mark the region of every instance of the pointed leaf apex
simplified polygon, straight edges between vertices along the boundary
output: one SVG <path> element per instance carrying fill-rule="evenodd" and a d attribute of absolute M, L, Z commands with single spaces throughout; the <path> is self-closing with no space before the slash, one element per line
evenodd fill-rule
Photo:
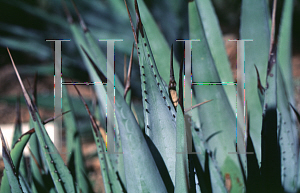
<path fill-rule="evenodd" d="M 264 94 L 265 89 L 262 85 L 260 80 L 260 76 L 256 65 L 254 64 L 256 70 L 257 76 L 257 86 L 261 93 L 262 94 Z"/>
<path fill-rule="evenodd" d="M 138 6 L 137 0 L 135 0 L 135 4 L 136 18 L 137 22 L 136 23 L 137 27 L 136 28 L 136 35 L 138 38 L 138 32 L 140 31 L 141 34 L 144 39 L 144 35 L 143 26 L 141 20 L 140 14 Z"/>
<path fill-rule="evenodd" d="M 22 80 L 19 74 L 13 59 L 9 49 L 7 47 L 7 50 L 11 60 L 13 66 L 16 74 L 21 86 L 25 99 L 26 102 L 31 114 L 34 121 L 36 121 L 34 113 L 35 112 L 34 107 L 32 103 L 31 99 L 28 94 L 25 88 Z"/>

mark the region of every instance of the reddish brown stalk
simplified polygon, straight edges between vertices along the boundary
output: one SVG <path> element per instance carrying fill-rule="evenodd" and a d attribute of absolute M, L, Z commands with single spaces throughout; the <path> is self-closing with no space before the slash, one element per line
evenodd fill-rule
<path fill-rule="evenodd" d="M 88 30 L 88 29 L 80 13 L 79 12 L 77 7 L 74 1 L 72 0 L 71 1 L 74 7 L 76 13 L 79 19 L 80 24 L 84 32 L 87 32 Z"/>
<path fill-rule="evenodd" d="M 89 115 L 91 123 L 92 123 L 92 126 L 96 136 L 99 137 L 100 137 L 99 134 L 99 130 L 100 130 L 98 125 L 97 124 L 95 119 L 91 113 L 88 106 L 82 96 L 80 92 L 74 83 L 74 86 L 78 94 L 86 109 Z"/>
<path fill-rule="evenodd" d="M 128 6 L 126 2 L 126 0 L 124 0 L 125 5 L 127 10 L 130 21 L 131 26 L 135 41 L 136 45 L 137 48 L 137 41 L 138 43 L 137 38 L 133 24 L 130 12 L 129 11 Z"/>
<path fill-rule="evenodd" d="M 128 71 L 126 83 L 124 95 L 124 97 L 125 99 L 128 92 L 129 88 L 130 90 L 131 82 L 130 84 L 131 78 L 132 63 L 133 59 L 134 45 L 135 44 L 133 44 L 130 58 Z"/>
<path fill-rule="evenodd" d="M 73 19 L 67 6 L 65 0 L 62 0 L 62 5 L 67 18 L 68 23 L 71 24 L 73 23 Z"/>
<path fill-rule="evenodd" d="M 125 53 L 124 56 L 124 86 L 126 84 L 127 76 L 127 63 L 126 65 L 127 61 L 127 57 Z"/>
<path fill-rule="evenodd" d="M 213 99 L 206 101 L 195 105 L 189 108 L 184 111 L 186 113 L 191 110 L 202 105 L 203 104 L 207 103 L 213 100 Z"/>
<path fill-rule="evenodd" d="M 273 3 L 272 18 L 272 26 L 271 31 L 270 44 L 269 57 L 271 57 L 271 55 L 272 49 L 274 45 L 275 33 L 275 28 L 276 22 L 275 24 L 276 20 L 275 22 L 276 18 L 276 14 L 277 0 L 274 0 Z"/>
<path fill-rule="evenodd" d="M 57 118 L 62 116 L 67 113 L 71 111 L 71 110 L 67 111 L 62 113 L 62 114 L 52 117 L 49 118 L 43 121 L 43 123 L 44 125 L 52 121 Z"/>

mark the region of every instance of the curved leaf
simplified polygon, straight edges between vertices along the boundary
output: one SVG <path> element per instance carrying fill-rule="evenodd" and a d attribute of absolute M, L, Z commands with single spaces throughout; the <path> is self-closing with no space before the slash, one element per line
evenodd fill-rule
<path fill-rule="evenodd" d="M 34 126 L 39 142 L 40 146 L 42 146 L 42 151 L 48 168 L 49 168 L 51 176 L 57 191 L 67 191 L 71 193 L 76 191 L 72 176 L 69 171 L 61 157 L 58 151 L 48 135 L 42 122 L 36 106 L 32 101 L 27 92 L 20 77 L 9 50 L 8 50 L 13 66 L 21 86 L 27 105 L 32 121 L 33 119 Z"/>
<path fill-rule="evenodd" d="M 120 132 L 122 144 L 124 160 L 125 176 L 126 174 L 127 191 L 132 193 L 161 192 L 167 192 L 164 184 L 151 153 L 146 141 L 143 135 L 141 130 L 138 125 L 133 114 L 120 93 L 116 89 L 115 98 L 115 105 L 116 115 Z"/>
<path fill-rule="evenodd" d="M 1 187 L 5 193 L 6 192 L 19 193 L 23 193 L 21 185 L 19 180 L 18 177 L 15 166 L 14 165 L 7 146 L 1 129 L 0 128 L 0 132 L 2 144 L 2 155 L 5 167 L 5 172 L 7 175 L 7 177 L 9 184 L 3 184 L 6 186 Z"/>
<path fill-rule="evenodd" d="M 239 127 L 236 128 L 236 117 L 227 99 L 227 97 L 223 87 L 228 85 L 200 85 L 202 84 L 194 86 L 195 95 L 198 103 L 212 99 L 214 100 L 204 105 L 199 108 L 200 121 L 204 136 L 204 138 L 208 138 L 212 134 L 218 131 L 222 131 L 223 132 L 210 139 L 208 146 L 210 150 L 217 149 L 216 160 L 220 167 L 223 176 L 228 173 L 231 177 L 242 179 L 241 173 L 238 160 L 235 154 L 231 154 L 237 151 L 232 144 L 227 141 L 237 141 L 239 149 L 240 148 L 244 147 L 242 131 Z M 195 42 L 192 46 L 193 52 L 198 54 L 193 54 L 192 61 L 193 66 L 192 70 L 193 78 L 193 82 L 221 82 L 215 66 L 214 61 L 212 57 L 207 43 L 207 39 L 205 35 L 195 2 L 189 2 L 189 9 L 190 39 L 200 39 L 200 42 Z M 242 191 L 242 187 L 234 180 L 232 186 L 232 191 L 237 192 Z M 240 152 L 243 152 L 241 148 Z"/>
<path fill-rule="evenodd" d="M 32 129 L 22 135 L 17 141 L 14 146 L 11 152 L 11 155 L 12 161 L 15 167 L 15 170 L 18 177 L 19 172 L 19 168 L 24 149 L 27 143 L 30 138 L 31 134 L 34 133 L 34 129 Z M 10 187 L 9 186 L 6 172 L 4 172 L 4 174 L 2 178 L 0 192 L 5 192 L 6 189 Z"/>
<path fill-rule="evenodd" d="M 267 3 L 267 1 L 255 0 L 243 0 L 242 3 L 240 31 L 240 38 L 244 40 L 252 38 L 253 42 L 245 42 L 245 69 L 244 67 L 245 74 L 245 95 L 248 106 L 248 109 L 250 113 L 250 122 L 250 130 L 255 150 L 257 154 L 258 161 L 261 162 L 261 151 L 260 147 L 261 143 L 261 131 L 262 121 L 261 117 L 262 113 L 262 110 L 259 97 L 257 91 L 257 82 L 256 73 L 254 63 L 257 67 L 262 85 L 266 85 L 266 77 L 267 65 L 270 47 L 270 38 L 269 13 Z"/>
<path fill-rule="evenodd" d="M 175 131 L 176 125 L 175 120 L 176 112 L 167 92 L 166 87 L 158 71 L 156 63 L 152 54 L 148 39 L 139 14 L 140 14 L 136 2 L 136 13 L 138 21 L 138 25 L 136 31 L 138 54 L 141 78 L 142 98 L 144 111 L 145 125 L 145 132 L 151 140 L 151 142 L 159 152 L 162 158 L 164 163 L 162 163 L 156 159 L 157 164 L 160 170 L 165 166 L 173 183 L 175 182 L 175 163 L 176 135 Z M 169 177 L 167 176 L 162 178 L 165 179 Z M 167 186 L 171 188 L 171 184 Z"/>
<path fill-rule="evenodd" d="M 177 108 L 176 129 L 176 158 L 175 179 L 175 193 L 187 193 L 188 191 L 188 184 L 186 179 L 188 179 L 188 174 L 187 167 L 188 169 L 187 148 L 186 133 L 184 117 L 181 106 L 177 104 Z"/>

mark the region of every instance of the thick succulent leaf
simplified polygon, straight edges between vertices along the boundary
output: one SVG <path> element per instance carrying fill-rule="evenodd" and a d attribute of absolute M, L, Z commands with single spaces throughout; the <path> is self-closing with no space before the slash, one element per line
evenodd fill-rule
<path fill-rule="evenodd" d="M 246 191 L 250 193 L 261 192 L 262 190 L 262 185 L 260 172 L 260 168 L 258 164 L 257 156 L 255 151 L 253 143 L 252 138 L 249 131 L 250 128 L 249 123 L 249 119 L 248 117 L 247 126 L 247 132 L 248 136 L 247 137 L 247 141 L 246 152 L 251 152 L 251 154 L 248 153 L 246 156 L 247 156 L 247 174 L 246 187 Z"/>
<path fill-rule="evenodd" d="M 21 119 L 20 102 L 20 98 L 18 98 L 16 106 L 17 115 L 16 116 L 15 127 L 13 136 L 12 145 L 11 147 L 13 147 L 16 142 L 18 142 L 19 137 L 22 136 L 21 123 Z M 25 176 L 28 174 L 27 168 L 28 168 L 24 158 L 22 157 L 20 161 L 20 167 L 18 168 L 19 174 L 21 174 Z"/>
<path fill-rule="evenodd" d="M 300 123 L 300 115 L 298 111 L 296 110 L 294 106 L 290 104 L 291 107 L 296 116 L 299 123 Z"/>
<path fill-rule="evenodd" d="M 35 132 L 35 129 L 31 129 L 19 137 L 19 138 L 13 147 L 11 151 L 11 156 L 14 164 L 16 168 L 17 173 L 20 165 L 20 163 L 23 153 L 23 151 L 32 134 Z"/>
<path fill-rule="evenodd" d="M 287 94 L 285 88 L 281 70 L 278 63 L 277 82 L 277 98 L 278 96 L 277 103 L 278 109 L 280 112 L 282 120 L 281 122 L 279 140 L 281 151 L 281 174 L 282 172 L 281 178 L 284 189 L 288 192 L 292 192 L 296 191 L 296 186 L 298 163 L 298 159 L 297 155 L 298 151 L 298 137 L 295 141 L 295 136 L 298 136 L 297 126 L 293 120 L 293 115 L 291 111 L 289 103 Z"/>
<path fill-rule="evenodd" d="M 116 173 L 111 164 L 111 160 L 109 159 L 109 155 L 106 151 L 106 146 L 97 124 L 88 107 L 80 93 L 76 86 L 74 85 L 76 90 L 85 106 L 86 109 L 89 115 L 91 124 L 92 126 L 93 135 L 96 143 L 98 156 L 100 162 L 101 170 L 104 186 L 106 192 L 123 192 L 122 187 L 119 181 Z"/>
<path fill-rule="evenodd" d="M 171 51 L 170 47 L 167 42 L 166 39 L 161 32 L 159 27 L 156 23 L 154 19 L 144 2 L 144 0 L 137 0 L 139 7 L 141 20 L 142 20 L 144 28 L 144 30 L 147 34 L 148 31 L 147 37 L 155 62 L 156 62 L 158 71 L 161 76 L 161 77 L 165 83 L 169 82 L 170 72 L 169 66 L 170 62 L 167 56 L 169 56 Z M 176 75 L 180 74 L 179 72 L 179 63 L 175 57 L 174 55 L 173 60 L 174 64 L 173 65 L 176 83 L 179 83 L 179 76 Z M 196 121 L 195 122 L 199 123 L 198 112 L 193 110 L 193 114 L 192 119 Z M 176 91 L 179 91 L 179 84 L 177 84 L 176 89 Z M 197 104 L 194 100 L 193 105 Z M 194 99 L 194 94 L 192 96 Z"/>
<path fill-rule="evenodd" d="M 225 47 L 223 38 L 218 19 L 213 7 L 211 0 L 196 0 L 197 9 L 201 18 L 202 23 L 205 35 L 207 39 L 208 46 L 211 52 L 212 57 L 214 60 L 216 68 L 220 78 L 220 82 L 233 82 L 233 77 Z M 236 97 L 236 88 L 233 86 L 225 86 L 224 89 L 229 101 L 231 106 L 234 111 L 236 110 L 236 99 L 240 99 L 240 97 Z"/>
<path fill-rule="evenodd" d="M 93 67 L 89 58 L 92 54 L 85 41 L 84 36 L 81 32 L 80 27 L 73 23 L 70 24 L 70 29 L 72 33 L 76 43 L 77 47 L 84 62 L 84 64 L 88 71 L 90 78 L 92 82 L 98 82 L 98 83 L 102 82 L 100 78 L 97 74 Z M 106 95 L 102 94 L 107 92 L 106 91 L 104 85 L 100 84 L 99 84 L 94 87 L 98 101 L 100 104 L 100 112 L 101 116 L 99 116 L 100 120 L 101 123 L 105 123 L 104 117 L 105 113 L 106 105 Z M 106 128 L 106 124 L 102 124 L 103 128 Z"/>
<path fill-rule="evenodd" d="M 138 3 L 140 12 L 140 16 L 143 23 L 144 29 L 144 30 L 147 34 L 148 31 L 147 37 L 155 62 L 156 62 L 158 71 L 165 83 L 169 82 L 170 72 L 169 66 L 170 62 L 167 56 L 170 55 L 171 50 L 165 38 L 161 32 L 159 27 L 155 22 L 154 18 L 153 17 L 146 6 L 144 2 L 144 0 L 139 0 L 137 1 Z M 179 64 L 174 55 L 173 59 L 174 65 L 173 65 L 175 77 L 175 82 L 179 83 L 179 76 L 177 76 L 179 73 Z M 192 117 L 195 122 L 199 123 L 198 115 L 197 111 L 193 111 L 193 115 Z M 179 90 L 179 84 L 177 84 L 176 89 L 178 92 Z M 197 104 L 194 100 L 193 105 Z M 192 97 L 195 98 L 193 93 Z"/>
<path fill-rule="evenodd" d="M 14 144 L 18 141 L 19 137 L 20 136 L 22 135 L 21 124 L 21 120 L 20 105 L 20 97 L 17 102 L 16 107 L 17 114 L 15 124 L 14 132 L 13 136 L 12 145 L 11 147 L 13 147 Z"/>
<path fill-rule="evenodd" d="M 106 160 L 110 178 L 110 180 L 117 180 L 116 173 L 117 171 L 118 173 L 120 178 L 121 183 L 125 183 L 125 178 L 123 162 L 123 156 L 121 156 L 117 153 L 118 154 L 113 154 L 105 156 Z M 115 130 L 115 142 L 114 144 L 115 148 L 115 152 L 121 152 L 122 148 L 121 140 L 120 139 L 120 135 L 117 122 L 116 123 L 116 119 L 114 116 Z M 94 62 L 85 50 L 83 48 L 83 50 L 94 70 L 98 76 L 98 78 L 102 80 L 102 82 L 106 81 L 107 80 L 104 74 L 102 73 Z M 118 189 L 120 189 L 119 184 L 120 186 L 119 182 L 115 182 L 112 187 L 117 189 L 116 191 L 120 191 Z M 113 101 L 108 100 L 109 104 Z"/>
<path fill-rule="evenodd" d="M 293 111 L 296 115 L 298 122 L 299 124 L 300 122 L 300 116 L 299 112 L 295 109 L 295 106 L 294 108 L 292 104 L 291 107 Z M 297 177 L 297 182 L 298 192 L 300 190 L 299 186 L 300 188 L 300 177 L 299 179 L 300 173 L 300 168 L 299 166 L 297 172 L 298 176 L 297 174 L 298 178 Z M 300 160 L 300 153 L 298 153 L 298 160 Z"/>
<path fill-rule="evenodd" d="M 91 61 L 93 60 L 91 51 L 88 46 L 86 41 L 84 35 L 77 24 L 73 23 L 73 19 L 69 12 L 67 6 L 64 6 L 65 10 L 69 23 L 69 27 L 73 36 L 74 37 L 77 48 L 84 62 L 84 64 L 89 74 L 90 78 L 92 82 L 101 83 L 101 80 L 97 73 L 94 69 L 93 65 Z M 100 120 L 101 123 L 105 123 L 104 117 L 105 117 L 106 100 L 106 96 L 101 93 L 106 93 L 106 91 L 104 85 L 100 84 L 95 86 L 96 95 L 99 103 L 100 111 L 101 116 L 99 116 Z M 106 124 L 101 125 L 105 128 L 106 128 Z M 82 20 L 81 24 L 84 21 Z"/>
<path fill-rule="evenodd" d="M 62 111 L 71 111 L 69 112 L 63 116 L 64 120 L 64 126 L 65 126 L 67 131 L 66 134 L 66 144 L 67 152 L 71 152 L 67 154 L 67 159 L 68 163 L 70 161 L 71 153 L 74 149 L 73 149 L 76 142 L 75 142 L 78 135 L 78 133 L 76 136 L 77 128 L 75 119 L 74 110 L 71 101 L 70 97 L 69 97 L 67 89 L 67 85 L 62 85 Z M 64 80 L 61 81 L 64 82 Z"/>
<path fill-rule="evenodd" d="M 289 192 L 296 191 L 296 183 L 298 167 L 299 167 L 297 154 L 299 150 L 299 146 L 297 144 L 299 143 L 298 132 L 296 125 L 296 118 L 290 107 L 288 103 L 295 105 L 294 96 L 294 91 L 293 82 L 291 57 L 292 53 L 291 51 L 292 25 L 293 5 L 294 1 L 292 0 L 290 1 L 284 1 L 284 5 L 283 5 L 281 22 L 278 40 L 278 50 L 277 59 L 279 68 L 278 69 L 279 73 L 278 74 L 278 107 L 282 115 L 283 120 L 281 134 L 286 137 L 282 137 L 280 141 L 282 154 L 282 168 L 283 178 L 282 180 L 284 189 Z"/>
<path fill-rule="evenodd" d="M 107 77 L 107 71 L 113 71 L 112 67 L 109 65 L 105 65 L 107 64 L 105 55 L 103 53 L 99 47 L 92 33 L 88 28 L 78 10 L 73 0 L 72 2 L 73 4 L 76 12 L 79 19 L 79 21 L 83 30 L 85 39 L 86 39 L 86 45 L 88 45 L 91 54 L 90 56 L 96 63 L 99 68 L 104 75 L 105 76 Z M 124 92 L 124 89 L 118 76 L 115 76 L 116 85 L 116 89 L 118 89 L 120 93 Z M 85 46 L 85 50 L 87 49 Z"/>
<path fill-rule="evenodd" d="M 185 126 L 184 115 L 182 109 L 180 105 L 178 105 L 177 108 L 176 129 L 176 158 L 175 179 L 175 193 L 181 193 L 188 192 L 188 184 L 186 179 L 188 179 L 188 172 L 187 168 L 188 168 L 187 150 L 186 131 Z"/>
<path fill-rule="evenodd" d="M 63 111 L 67 111 L 71 110 L 72 111 L 64 115 L 64 125 L 67 131 L 66 134 L 67 153 L 67 157 L 68 163 L 72 162 L 72 164 L 75 168 L 75 172 L 76 180 L 78 187 L 82 192 L 83 193 L 92 191 L 90 182 L 85 178 L 86 174 L 86 170 L 84 166 L 84 159 L 82 154 L 80 138 L 75 119 L 74 110 L 71 103 L 70 98 L 68 94 L 67 87 L 68 86 L 64 85 L 62 87 L 62 107 Z M 75 154 L 74 155 L 73 159 L 69 159 L 71 158 L 71 153 Z"/>
<path fill-rule="evenodd" d="M 31 164 L 30 172 L 32 184 L 31 182 L 31 188 L 34 193 L 36 193 L 40 191 L 47 191 L 44 189 L 38 189 L 41 187 L 45 187 L 45 185 L 42 177 L 42 173 L 44 173 L 44 168 L 40 167 L 44 165 L 40 165 L 38 160 L 42 161 L 41 155 L 38 153 L 39 151 L 38 147 L 40 147 L 38 143 L 38 140 L 36 134 L 35 135 L 34 133 L 29 142 L 31 155 L 30 160 L 30 166 Z M 31 119 L 29 124 L 33 126 L 33 122 Z"/>
<path fill-rule="evenodd" d="M 118 154 L 113 154 L 105 156 L 107 164 L 108 170 L 110 172 L 108 172 L 110 180 L 117 180 L 116 173 L 118 173 L 120 178 L 121 184 L 125 182 L 125 178 L 123 162 L 123 157 Z M 81 47 L 84 52 L 85 55 L 88 59 L 94 71 L 97 75 L 98 76 L 97 78 L 101 80 L 103 82 L 107 81 L 107 80 L 106 76 L 102 73 L 93 60 L 83 47 Z M 115 148 L 115 152 L 121 152 L 122 148 L 118 126 L 116 122 L 116 118 L 114 116 L 115 126 L 115 142 L 114 144 Z M 119 191 L 120 187 L 119 186 L 119 182 L 114 182 L 112 188 L 116 188 L 118 189 L 113 191 Z M 113 101 L 108 100 L 109 104 Z M 116 87 L 120 88 L 120 85 L 116 86 Z M 117 85 L 121 82 L 116 82 Z M 102 86 L 104 85 L 99 85 Z"/>
<path fill-rule="evenodd" d="M 145 125 L 145 132 L 151 140 L 151 142 L 159 152 L 162 158 L 164 163 L 162 163 L 156 159 L 157 164 L 162 172 L 161 168 L 165 164 L 166 167 L 173 184 L 175 183 L 175 167 L 176 147 L 176 121 L 175 123 L 176 112 L 167 92 L 166 88 L 160 75 L 158 72 L 157 66 L 152 53 L 147 36 L 139 16 L 138 8 L 136 3 L 136 9 L 138 20 L 137 34 L 136 34 L 141 79 L 142 97 L 144 111 Z M 157 153 L 151 152 L 155 155 Z"/>
<path fill-rule="evenodd" d="M 200 186 L 201 192 L 207 192 L 209 188 L 210 189 L 214 192 L 227 192 L 226 188 L 225 187 L 224 180 L 222 176 L 221 171 L 215 164 L 216 164 L 216 162 L 212 160 L 211 156 L 206 157 L 206 152 L 207 154 L 206 148 L 207 148 L 204 142 L 203 137 L 202 130 L 199 130 L 198 132 L 194 129 L 192 129 L 192 135 L 193 139 L 194 151 L 198 153 L 193 155 L 193 160 L 197 174 L 198 180 L 198 182 Z M 210 179 L 206 179 L 205 177 L 205 172 L 207 172 L 210 174 Z M 209 170 L 205 171 L 205 167 L 208 163 L 205 162 L 209 162 Z"/>
<path fill-rule="evenodd" d="M 32 191 L 29 184 L 28 183 L 25 179 L 21 174 L 19 174 L 19 178 L 20 184 L 24 193 L 31 193 Z"/>
<path fill-rule="evenodd" d="M 170 55 L 170 47 L 167 42 L 160 30 L 153 17 L 146 6 L 146 5 L 143 0 L 139 0 L 137 1 L 138 3 L 140 12 L 140 16 L 143 23 L 145 29 L 144 31 L 148 32 L 147 34 L 153 54 L 154 59 L 158 65 L 157 66 L 158 71 L 162 78 L 165 82 L 169 82 L 170 73 L 169 66 L 170 62 L 168 57 L 164 57 Z M 174 74 L 179 74 L 179 64 L 174 56 Z M 179 83 L 179 78 L 175 75 L 175 81 Z M 179 86 L 178 84 L 176 90 L 178 90 Z"/>
<path fill-rule="evenodd" d="M 265 90 L 262 85 L 261 82 L 258 70 L 256 66 L 255 65 L 255 69 L 257 74 L 257 91 L 259 96 L 261 107 L 262 108 L 263 108 L 264 98 L 264 94 Z"/>
<path fill-rule="evenodd" d="M 243 148 L 243 136 L 239 126 L 236 133 L 236 121 L 234 113 L 227 99 L 227 97 L 222 85 L 195 85 L 194 89 L 196 97 L 198 103 L 212 99 L 214 100 L 199 108 L 200 120 L 204 136 L 204 138 L 208 138 L 212 134 L 218 131 L 223 131 L 211 139 L 208 144 L 211 150 L 217 148 L 216 160 L 220 166 L 223 176 L 227 173 L 234 179 L 238 178 L 242 179 L 241 171 L 240 170 L 238 160 L 235 154 L 229 154 L 229 152 L 237 152 L 233 144 L 227 141 L 235 141 L 237 136 L 238 147 Z M 192 70 L 193 76 L 193 82 L 220 82 L 218 74 L 206 40 L 206 37 L 203 30 L 202 23 L 199 17 L 195 2 L 191 2 L 189 5 L 190 38 L 191 39 L 200 39 L 200 42 L 193 43 L 193 52 L 198 54 L 193 54 L 192 61 L 193 66 Z M 242 189 L 236 180 L 232 180 L 232 192 L 238 191 Z M 240 152 L 244 149 L 241 149 Z"/>
<path fill-rule="evenodd" d="M 163 181 L 158 170 L 149 148 L 141 130 L 138 125 L 133 114 L 120 93 L 116 89 L 115 98 L 115 110 L 121 138 L 123 151 L 125 172 L 126 178 L 127 188 L 127 192 L 137 193 L 148 192 L 167 192 Z"/>
<path fill-rule="evenodd" d="M 31 171 L 31 177 L 32 179 L 31 188 L 34 193 L 41 191 L 47 191 L 42 187 L 45 187 L 45 181 L 44 183 L 42 176 L 42 172 L 44 175 L 45 171 L 44 164 L 44 159 L 42 155 L 39 153 L 42 151 L 40 146 L 38 140 L 36 133 L 34 133 L 31 138 L 29 142 L 30 149 L 31 155 L 30 159 Z M 30 119 L 29 124 L 31 128 L 34 127 L 34 123 L 32 119 Z"/>
<path fill-rule="evenodd" d="M 292 53 L 291 49 L 292 39 L 292 24 L 293 8 L 294 0 L 289 0 L 291 1 L 284 1 L 280 26 L 280 28 L 278 40 L 278 52 L 277 57 L 278 65 L 282 71 L 282 75 L 286 91 L 287 91 L 288 101 L 289 99 L 290 103 L 294 105 L 295 101 L 294 100 L 294 91 L 292 75 L 292 67 L 291 69 L 292 64 L 291 59 Z"/>
<path fill-rule="evenodd" d="M 5 172 L 7 176 L 7 180 L 9 184 L 6 183 L 2 185 L 1 183 L 1 192 L 9 192 L 11 191 L 13 193 L 22 193 L 23 191 L 21 185 L 19 181 L 17 172 L 12 159 L 8 148 L 5 140 L 1 129 L 0 128 L 0 132 L 2 144 L 2 155 L 5 168 Z"/>
<path fill-rule="evenodd" d="M 203 26 L 204 31 L 207 38 L 207 42 L 209 47 L 211 51 L 212 56 L 215 62 L 216 67 L 219 75 L 222 82 L 233 82 L 232 72 L 231 71 L 229 62 L 225 48 L 221 31 L 218 20 L 211 1 L 207 0 L 196 0 L 196 3 L 198 10 Z"/>
<path fill-rule="evenodd" d="M 240 36 L 242 40 L 252 39 L 252 42 L 245 42 L 245 95 L 251 117 L 250 130 L 255 150 L 257 154 L 258 159 L 259 163 L 261 159 L 261 151 L 260 147 L 261 141 L 261 134 L 262 118 L 261 120 L 262 110 L 260 100 L 257 91 L 257 80 L 256 73 L 254 64 L 256 65 L 260 76 L 262 85 L 265 85 L 266 81 L 266 74 L 268 58 L 270 46 L 270 40 L 269 13 L 267 3 L 267 1 L 255 0 L 243 0 L 242 2 Z"/>
<path fill-rule="evenodd" d="M 69 171 L 61 157 L 58 151 L 48 135 L 42 122 L 36 106 L 32 101 L 27 92 L 20 77 L 13 60 L 10 54 L 12 63 L 19 81 L 26 101 L 30 116 L 34 123 L 34 127 L 39 141 L 40 146 L 42 146 L 42 153 L 46 160 L 47 167 L 50 171 L 51 176 L 57 191 L 62 191 L 75 192 L 75 185 L 72 177 Z"/>
<path fill-rule="evenodd" d="M 137 120 L 140 127 L 143 131 L 144 133 L 145 128 L 144 117 L 143 106 L 142 102 L 136 100 L 132 100 L 131 107 L 132 111 L 134 114 Z"/>
<path fill-rule="evenodd" d="M 277 74 L 276 51 L 276 46 L 273 46 L 272 50 L 268 64 L 267 75 L 267 79 L 265 95 L 264 108 L 262 129 L 261 133 L 262 137 L 261 146 L 261 159 L 262 157 L 261 166 L 261 171 L 263 187 L 263 192 L 277 192 L 282 190 L 281 181 L 281 172 L 280 147 L 278 139 L 278 135 L 277 110 Z"/>
<path fill-rule="evenodd" d="M 34 129 L 32 129 L 22 135 L 17 141 L 14 146 L 10 154 L 13 163 L 15 168 L 16 175 L 18 176 L 19 172 L 19 168 L 24 149 L 27 143 L 30 138 L 31 134 L 34 133 Z M 0 192 L 4 192 L 7 188 L 9 188 L 8 180 L 6 172 L 5 172 L 2 178 Z"/>

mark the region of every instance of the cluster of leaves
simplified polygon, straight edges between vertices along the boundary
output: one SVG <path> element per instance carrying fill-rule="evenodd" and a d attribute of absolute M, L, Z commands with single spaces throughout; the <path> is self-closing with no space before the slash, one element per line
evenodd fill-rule
<path fill-rule="evenodd" d="M 149 11 L 143 0 L 134 0 L 136 28 L 131 19 L 130 8 L 125 1 L 123 5 L 127 10 L 134 38 L 134 45 L 131 51 L 130 62 L 124 85 L 119 76 L 115 75 L 115 100 L 106 99 L 107 86 L 101 84 L 94 87 L 98 102 L 96 114 L 93 116 L 76 86 L 75 87 L 89 115 L 93 136 L 96 143 L 105 192 L 240 192 L 296 192 L 300 186 L 298 131 L 295 119 L 300 117 L 294 107 L 293 90 L 290 59 L 291 53 L 291 15 L 294 1 L 285 1 L 277 44 L 274 40 L 274 18 L 276 7 L 275 0 L 272 20 L 268 10 L 267 1 L 255 0 L 244 0 L 242 6 L 241 27 L 240 31 L 242 39 L 253 39 L 254 41 L 245 45 L 246 60 L 245 65 L 245 94 L 248 107 L 246 139 L 244 141 L 243 122 L 238 122 L 235 115 L 237 102 L 241 104 L 239 92 L 237 98 L 235 86 L 215 85 L 193 85 L 192 104 L 184 103 L 183 90 L 183 69 L 187 69 L 188 60 L 179 65 L 177 61 Z M 87 177 L 82 156 L 80 138 L 71 104 L 65 87 L 63 87 L 63 111 L 72 111 L 64 115 L 64 124 L 67 129 L 66 143 L 68 151 L 72 152 L 68 157 L 68 165 L 65 165 L 60 155 L 47 133 L 39 115 L 34 96 L 28 94 L 12 58 L 9 53 L 23 92 L 31 118 L 30 122 L 32 130 L 22 135 L 15 144 L 10 153 L 2 135 L 3 157 L 5 165 L 5 172 L 1 186 L 1 192 L 92 192 L 91 183 Z M 211 1 L 207 0 L 196 0 L 188 3 L 189 39 L 198 39 L 202 41 L 193 43 L 192 72 L 185 71 L 185 75 L 193 73 L 193 82 L 233 82 L 233 80 L 220 29 Z M 107 78 L 107 69 L 105 56 L 99 48 L 91 30 L 87 26 L 72 1 L 81 25 L 74 21 L 69 11 L 68 4 L 63 3 L 69 27 L 92 82 L 104 82 L 111 84 Z M 100 133 L 100 125 L 106 129 L 105 110 L 107 104 L 115 107 L 115 152 L 123 153 L 107 154 L 105 141 Z M 139 109 L 132 101 L 134 90 L 131 85 L 131 73 L 133 69 L 134 48 L 136 49 L 140 79 L 141 95 L 143 108 Z M 31 158 L 30 173 L 24 163 L 22 152 L 30 136 Z M 16 129 L 16 136 L 20 135 L 20 131 Z M 236 154 L 246 150 L 247 154 Z M 99 126 L 95 117 L 101 122 Z"/>

